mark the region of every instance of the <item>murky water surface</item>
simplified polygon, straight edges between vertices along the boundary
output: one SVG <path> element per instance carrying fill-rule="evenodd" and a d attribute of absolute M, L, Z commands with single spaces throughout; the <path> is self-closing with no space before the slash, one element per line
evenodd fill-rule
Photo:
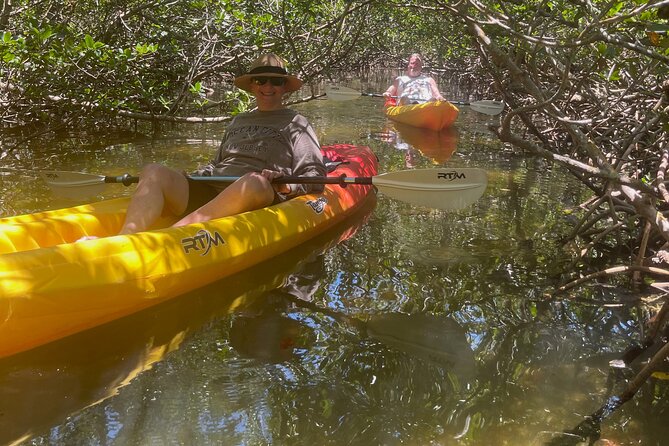
<path fill-rule="evenodd" d="M 179 444 L 290 445 L 434 445 L 570 444 L 553 442 L 560 432 L 571 430 L 621 390 L 634 371 L 612 374 L 607 363 L 639 338 L 634 308 L 615 304 L 616 296 L 585 290 L 581 300 L 545 300 L 543 296 L 567 262 L 554 234 L 568 233 L 569 222 L 563 211 L 581 202 L 584 192 L 559 168 L 514 155 L 499 145 L 487 127 L 496 120 L 463 107 L 455 130 L 439 135 L 404 134 L 384 118 L 380 99 L 366 97 L 347 102 L 321 100 L 297 106 L 315 125 L 323 144 L 341 142 L 370 145 L 379 157 L 382 172 L 439 165 L 486 168 L 490 184 L 484 196 L 466 209 L 448 212 L 416 207 L 380 195 L 376 205 L 323 236 L 258 267 L 158 307 L 0 362 L 0 444 L 24 441 L 28 444 L 62 444 L 175 445 Z M 36 158 L 28 147 L 1 167 L 69 170 L 103 174 L 136 173 L 144 163 L 155 161 L 186 169 L 208 160 L 223 134 L 224 124 L 171 129 L 157 138 L 131 136 L 91 148 L 66 138 L 42 149 Z M 615 444 L 663 444 L 667 436 L 667 381 L 652 379 L 634 399 L 601 424 L 601 437 Z M 44 183 L 31 172 L 0 172 L 0 213 L 7 215 L 73 204 L 52 195 Z M 104 198 L 131 193 L 129 188 L 109 186 Z"/>

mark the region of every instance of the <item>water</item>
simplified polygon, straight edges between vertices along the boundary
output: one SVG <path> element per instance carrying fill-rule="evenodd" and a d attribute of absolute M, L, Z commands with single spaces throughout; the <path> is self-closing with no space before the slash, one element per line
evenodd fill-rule
<path fill-rule="evenodd" d="M 312 121 L 323 143 L 345 142 L 371 145 L 381 162 L 381 172 L 439 165 L 486 168 L 490 182 L 485 195 L 470 207 L 452 213 L 419 208 L 379 195 L 377 205 L 311 242 L 255 268 L 155 308 L 0 362 L 0 444 L 23 440 L 27 444 L 52 444 L 417 445 L 548 444 L 558 436 L 572 430 L 619 392 L 633 373 L 629 368 L 616 377 L 607 364 L 640 336 L 636 323 L 637 307 L 621 303 L 616 291 L 587 287 L 574 298 L 544 299 L 569 260 L 554 235 L 568 232 L 570 221 L 563 211 L 577 205 L 587 195 L 563 170 L 540 161 L 519 157 L 501 147 L 487 128 L 495 119 L 463 109 L 455 132 L 436 139 L 446 150 L 414 147 L 415 135 L 401 135 L 383 116 L 381 100 L 367 97 L 349 102 L 317 101 L 297 106 Z M 157 139 L 131 137 L 87 147 L 66 139 L 57 141 L 35 160 L 27 150 L 2 166 L 46 168 L 107 174 L 134 173 L 146 162 L 157 161 L 185 169 L 206 161 L 219 142 L 225 126 L 213 125 L 171 129 Z M 667 381 L 652 379 L 634 399 L 601 423 L 601 437 L 619 444 L 661 444 L 666 437 Z M 31 175 L 2 172 L 0 213 L 13 214 L 73 204 L 53 196 L 42 182 Z M 129 194 L 130 189 L 111 185 L 103 197 Z"/>

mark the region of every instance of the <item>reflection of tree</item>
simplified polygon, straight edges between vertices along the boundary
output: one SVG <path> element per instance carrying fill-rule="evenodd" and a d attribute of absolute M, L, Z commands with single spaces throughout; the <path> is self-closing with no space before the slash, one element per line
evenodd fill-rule
<path fill-rule="evenodd" d="M 470 209 L 457 213 L 436 212 L 416 213 L 402 204 L 386 201 L 375 214 L 384 224 L 367 228 L 373 234 L 350 241 L 350 256 L 344 261 L 330 260 L 335 270 L 353 262 L 358 280 L 339 284 L 338 294 L 346 305 L 361 311 L 423 311 L 450 316 L 458 320 L 471 338 L 479 368 L 476 382 L 465 394 L 456 412 L 460 420 L 470 418 L 470 439 L 522 435 L 525 441 L 516 439 L 518 444 L 531 443 L 538 432 L 546 431 L 539 439 L 547 442 L 582 421 L 575 413 L 591 414 L 609 398 L 624 390 L 624 377 L 632 378 L 640 368 L 635 362 L 623 377 L 610 373 L 609 361 L 619 358 L 639 334 L 644 312 L 636 308 L 637 296 L 621 296 L 618 289 L 584 288 L 577 298 L 564 301 L 546 298 L 544 290 L 558 279 L 566 259 L 551 234 L 562 233 L 569 222 L 553 202 L 578 202 L 580 190 L 565 187 L 566 180 L 558 168 L 539 174 L 544 164 L 521 165 L 507 173 L 489 172 L 491 191 Z M 622 429 L 619 416 L 632 421 L 640 430 L 638 438 L 651 439 L 663 425 L 661 415 L 667 411 L 667 400 L 654 396 L 663 386 L 652 379 L 626 407 L 622 407 L 604 427 L 617 434 Z M 368 258 L 370 253 L 385 253 L 383 258 Z"/>
<path fill-rule="evenodd" d="M 474 359 L 462 327 L 450 317 L 422 314 L 375 313 L 355 314 L 335 301 L 328 302 L 328 292 L 319 285 L 324 275 L 325 257 L 317 256 L 298 272 L 288 277 L 283 287 L 268 294 L 263 305 L 234 317 L 228 333 L 232 348 L 245 356 L 276 364 L 270 373 L 277 378 L 267 383 L 267 391 L 262 403 L 265 409 L 255 414 L 261 424 L 273 425 L 273 432 L 292 432 L 302 438 L 319 438 L 319 444 L 333 444 L 367 442 L 389 442 L 395 438 L 428 439 L 433 436 L 431 424 L 434 419 L 451 419 L 444 428 L 452 437 L 465 429 L 466 420 L 458 418 L 457 409 L 459 398 L 466 393 L 466 385 L 476 377 Z M 301 351 L 299 356 L 268 354 L 278 340 L 293 336 L 298 326 L 311 332 L 310 336 L 293 337 L 287 345 Z M 246 337 L 258 340 L 255 351 L 249 351 L 250 343 L 238 344 L 235 340 L 240 327 Z M 250 335 L 250 320 L 255 321 L 256 333 Z M 290 393 L 291 405 L 285 406 L 286 391 Z M 241 317 L 244 326 L 235 326 Z M 341 277 L 342 286 L 350 279 Z M 308 337 L 308 344 L 301 343 Z"/>

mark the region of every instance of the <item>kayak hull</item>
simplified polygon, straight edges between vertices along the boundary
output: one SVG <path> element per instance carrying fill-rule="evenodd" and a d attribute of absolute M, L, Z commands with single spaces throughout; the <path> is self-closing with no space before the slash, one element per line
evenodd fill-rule
<path fill-rule="evenodd" d="M 121 227 L 129 198 L 116 199 L 71 208 L 0 219 L 0 357 L 11 355 L 133 313 L 241 271 L 299 245 L 323 232 L 353 213 L 373 195 L 373 186 L 351 186 L 327 185 L 323 193 L 300 196 L 281 204 L 238 215 L 176 228 L 168 227 L 172 220 L 165 218 L 153 230 L 131 235 L 115 235 Z M 330 176 L 373 176 L 377 174 L 377 160 L 369 149 L 346 145 L 324 147 L 324 155 L 333 160 L 346 160 Z M 83 235 L 95 235 L 102 238 L 75 243 Z"/>
<path fill-rule="evenodd" d="M 444 129 L 453 125 L 459 113 L 459 109 L 454 105 L 447 101 L 429 101 L 424 103 L 398 106 L 391 106 L 386 108 L 386 113 L 387 117 L 396 122 L 416 127 L 429 129 L 434 131 L 438 131 Z"/>

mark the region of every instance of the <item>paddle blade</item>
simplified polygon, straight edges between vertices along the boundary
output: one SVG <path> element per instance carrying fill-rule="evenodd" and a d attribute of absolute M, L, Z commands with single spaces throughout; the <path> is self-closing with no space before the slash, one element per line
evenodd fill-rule
<path fill-rule="evenodd" d="M 445 210 L 454 210 L 461 209 L 477 201 L 483 194 L 487 186 L 487 175 L 485 170 L 476 168 L 441 168 L 439 169 L 417 169 L 386 173 L 373 178 L 372 182 L 380 192 L 392 198 L 420 206 Z"/>
<path fill-rule="evenodd" d="M 57 171 L 41 171 L 40 175 L 50 188 L 55 195 L 66 198 L 78 200 L 87 198 L 101 194 L 104 190 L 106 185 L 104 176 L 83 173 L 79 172 Z"/>
<path fill-rule="evenodd" d="M 500 114 L 503 110 L 505 105 L 503 101 L 489 100 L 483 100 L 470 103 L 471 109 L 477 112 L 489 115 L 495 115 Z"/>
<path fill-rule="evenodd" d="M 326 85 L 325 88 L 325 92 L 328 98 L 337 101 L 344 101 L 356 99 L 363 95 L 362 93 L 350 88 L 340 86 L 336 86 Z"/>

